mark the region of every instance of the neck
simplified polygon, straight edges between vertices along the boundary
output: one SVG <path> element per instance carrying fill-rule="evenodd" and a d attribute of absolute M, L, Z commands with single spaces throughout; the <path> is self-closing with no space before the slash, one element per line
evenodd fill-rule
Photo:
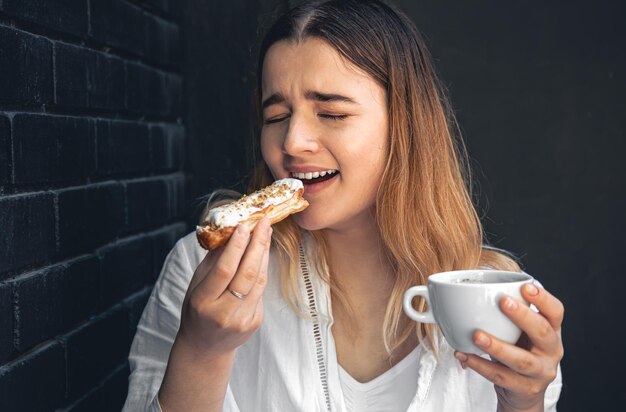
<path fill-rule="evenodd" d="M 352 225 L 348 228 L 338 230 L 328 229 L 323 232 L 328 247 L 329 261 L 332 276 L 348 290 L 362 293 L 368 290 L 389 291 L 393 281 L 390 265 L 386 258 L 380 234 L 374 219 L 365 220 L 358 225 Z M 386 298 L 388 293 L 383 293 Z M 381 289 L 382 285 L 387 287 Z"/>

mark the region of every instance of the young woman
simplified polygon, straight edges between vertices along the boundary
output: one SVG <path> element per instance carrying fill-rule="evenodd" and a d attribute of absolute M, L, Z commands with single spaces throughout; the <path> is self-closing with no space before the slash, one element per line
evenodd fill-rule
<path fill-rule="evenodd" d="M 226 246 L 206 255 L 192 234 L 180 240 L 170 253 L 139 324 L 130 355 L 131 373 L 126 411 L 474 411 L 553 411 L 560 392 L 559 362 L 563 353 L 560 330 L 564 307 L 544 289 L 532 286 L 522 289 L 524 298 L 537 307 L 538 313 L 505 297 L 500 308 L 526 333 L 517 345 L 508 344 L 477 330 L 473 339 L 492 359 L 454 352 L 435 328 L 410 321 L 402 312 L 402 295 L 409 286 L 426 283 L 428 275 L 447 270 L 487 267 L 520 270 L 512 259 L 483 245 L 482 230 L 469 194 L 460 143 L 454 139 L 454 119 L 433 70 L 429 55 L 412 23 L 400 13 L 378 1 L 340 1 L 306 4 L 287 13 L 269 30 L 260 50 L 258 100 L 261 126 L 259 166 L 250 188 L 257 189 L 278 178 L 301 177 L 310 207 L 273 227 L 264 219 L 251 235 L 244 226 L 238 228 Z"/>

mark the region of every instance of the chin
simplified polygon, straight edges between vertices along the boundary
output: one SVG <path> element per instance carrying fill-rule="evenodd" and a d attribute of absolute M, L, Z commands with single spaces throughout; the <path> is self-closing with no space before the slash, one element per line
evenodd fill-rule
<path fill-rule="evenodd" d="M 313 213 L 306 213 L 310 211 L 306 210 L 292 216 L 295 223 L 301 228 L 308 231 L 312 231 L 319 230 L 323 229 L 327 227 L 327 223 L 325 220 L 315 216 Z"/>

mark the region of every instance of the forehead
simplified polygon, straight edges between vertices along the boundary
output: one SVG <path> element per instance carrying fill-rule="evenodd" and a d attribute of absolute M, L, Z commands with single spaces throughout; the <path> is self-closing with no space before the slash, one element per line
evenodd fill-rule
<path fill-rule="evenodd" d="M 282 40 L 276 43 L 270 47 L 263 62 L 262 79 L 262 90 L 263 98 L 277 92 L 283 93 L 296 92 L 300 90 L 314 90 L 339 92 L 343 91 L 357 94 L 373 87 L 374 80 L 368 75 L 341 56 L 336 50 L 323 40 L 313 38 L 309 38 L 299 42 Z"/>

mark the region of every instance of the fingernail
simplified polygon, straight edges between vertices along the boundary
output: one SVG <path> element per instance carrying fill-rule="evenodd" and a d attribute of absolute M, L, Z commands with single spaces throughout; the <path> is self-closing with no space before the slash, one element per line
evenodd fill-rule
<path fill-rule="evenodd" d="M 479 333 L 475 338 L 475 342 L 478 346 L 483 347 L 488 347 L 490 343 L 490 338 L 484 334 L 483 333 Z"/>
<path fill-rule="evenodd" d="M 454 356 L 455 356 L 456 359 L 463 363 L 467 361 L 468 357 L 464 353 L 458 352 L 456 352 Z"/>
<path fill-rule="evenodd" d="M 238 225 L 238 226 L 236 230 L 238 236 L 245 236 L 249 235 L 249 228 L 245 225 L 242 224 Z"/>
<path fill-rule="evenodd" d="M 461 366 L 463 370 L 464 368 L 464 370 L 467 369 L 467 364 L 465 362 L 461 362 Z"/>
<path fill-rule="evenodd" d="M 260 220 L 257 225 L 257 229 L 267 232 L 267 230 L 270 226 L 269 224 L 269 220 L 266 218 L 264 218 Z"/>
<path fill-rule="evenodd" d="M 504 306 L 506 310 L 510 311 L 514 311 L 517 307 L 517 303 L 514 299 L 510 297 L 506 297 L 504 301 Z"/>
<path fill-rule="evenodd" d="M 532 296 L 533 296 L 537 295 L 539 291 L 537 287 L 531 284 L 527 284 L 525 287 L 526 291 L 526 293 Z"/>

